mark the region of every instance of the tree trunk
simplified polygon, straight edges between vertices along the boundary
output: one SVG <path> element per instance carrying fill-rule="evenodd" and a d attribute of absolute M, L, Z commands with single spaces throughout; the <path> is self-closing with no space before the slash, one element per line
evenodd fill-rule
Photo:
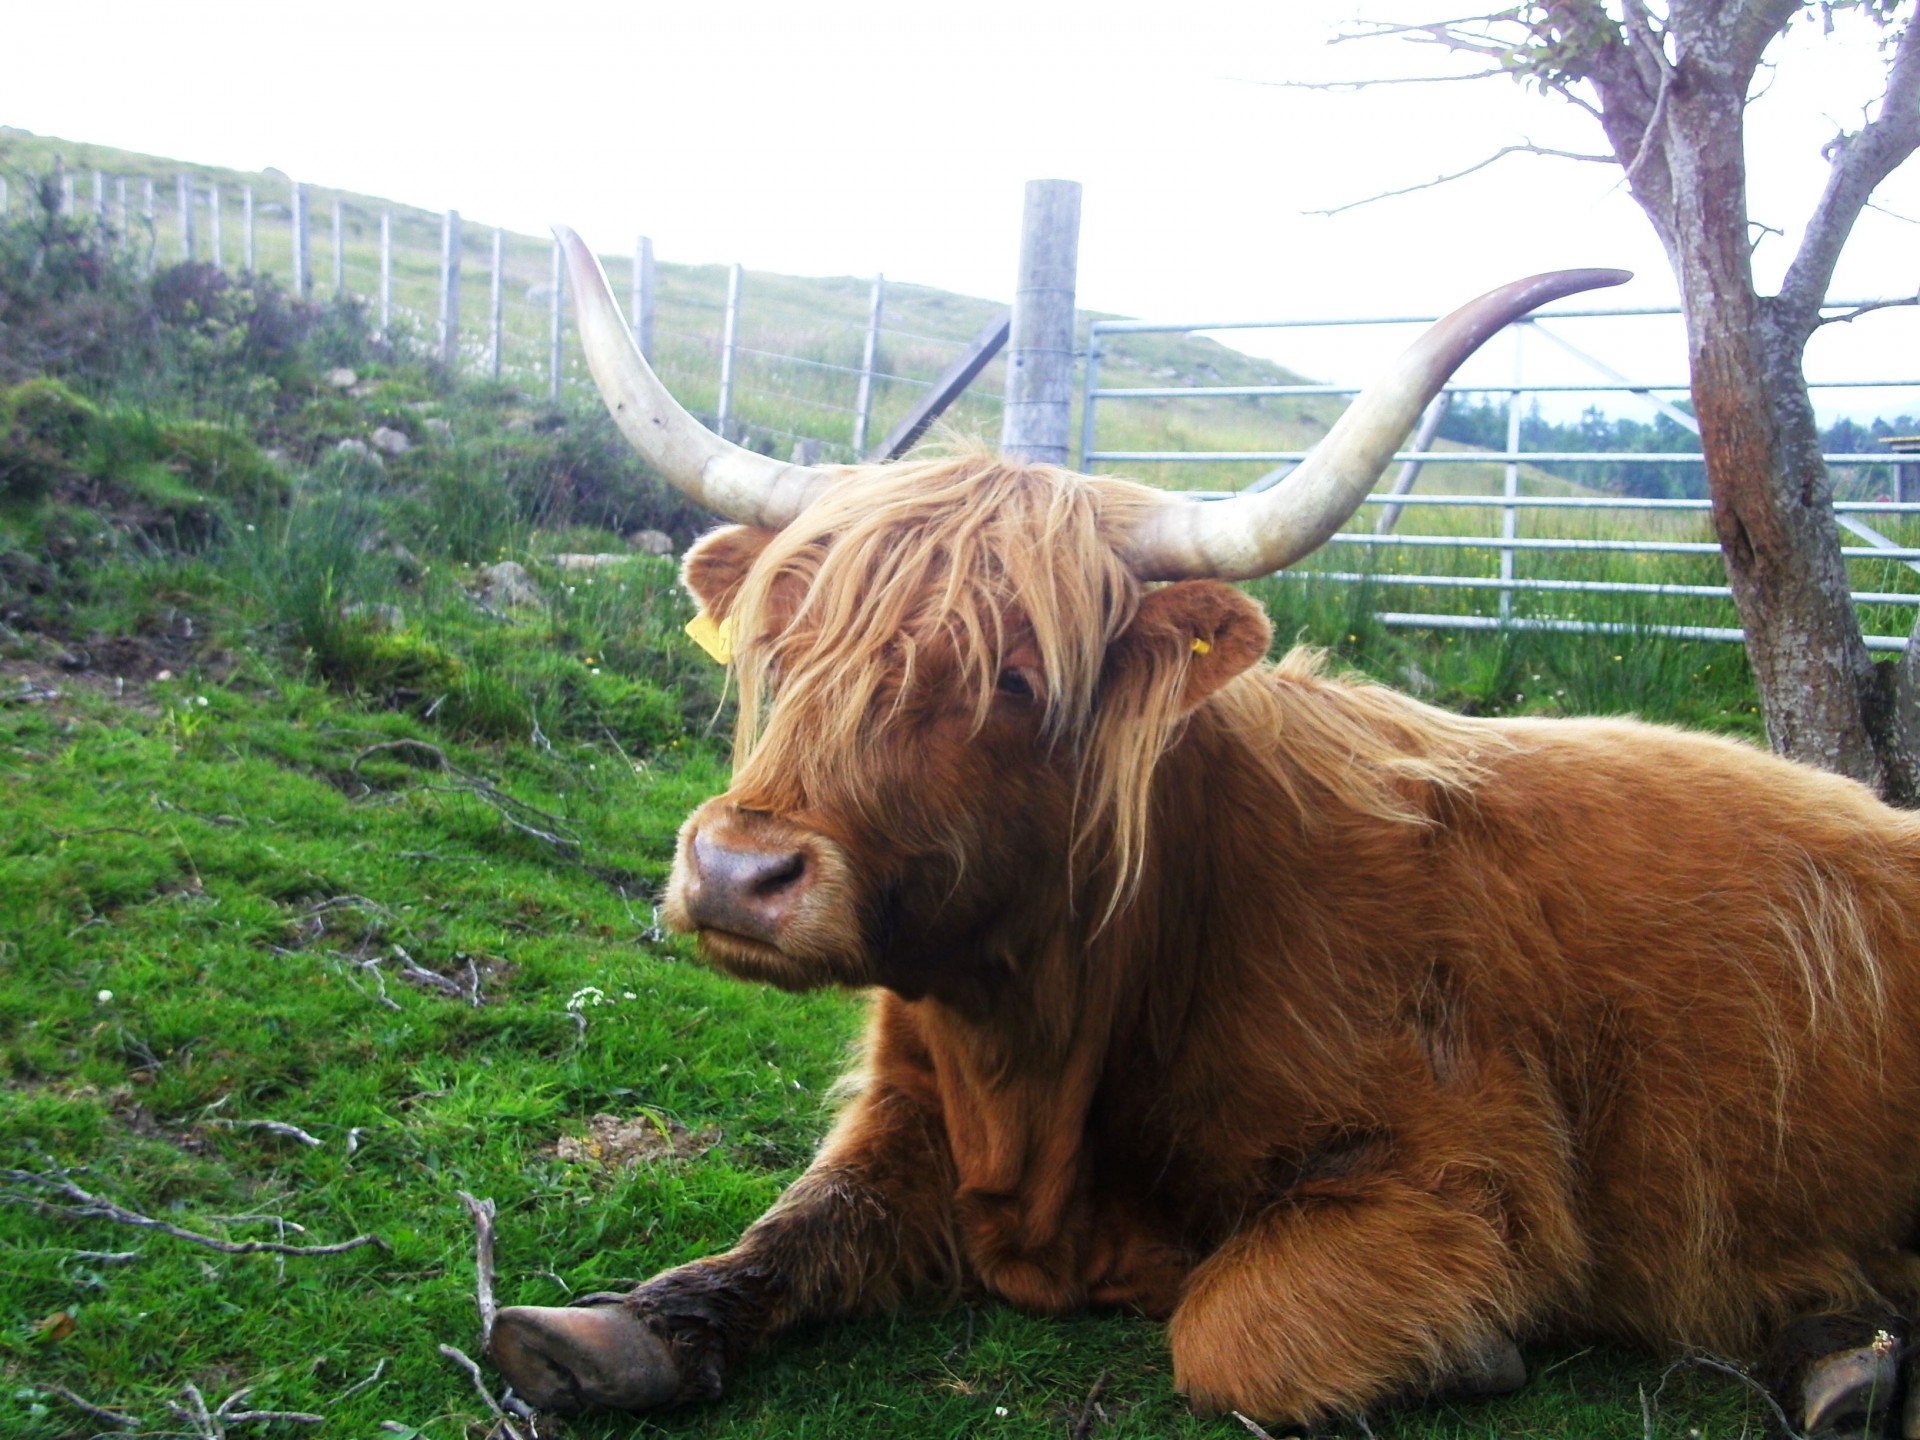
<path fill-rule="evenodd" d="M 1680 288 L 1689 341 L 1693 400 L 1700 430 L 1713 511 L 1771 742 L 1779 753 L 1859 779 L 1897 800 L 1912 801 L 1905 783 L 1888 784 L 1912 769 L 1881 750 L 1899 746 L 1890 717 L 1854 611 L 1815 420 L 1804 382 L 1802 355 L 1811 324 L 1784 316 L 1754 293 L 1745 198 L 1743 130 L 1745 77 L 1722 76 L 1682 56 L 1668 91 L 1663 138 L 1671 201 L 1655 222 L 1667 238 Z"/>

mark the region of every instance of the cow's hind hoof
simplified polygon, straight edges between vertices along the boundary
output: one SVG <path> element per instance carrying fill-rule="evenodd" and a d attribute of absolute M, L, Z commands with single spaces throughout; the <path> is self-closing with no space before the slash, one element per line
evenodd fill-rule
<path fill-rule="evenodd" d="M 628 1307 L 617 1302 L 567 1307 L 512 1306 L 498 1311 L 487 1352 L 521 1398 L 539 1410 L 566 1415 L 593 1408 L 640 1411 L 671 1403 L 681 1390 L 678 1369 L 663 1343 Z"/>
<path fill-rule="evenodd" d="M 1897 1404 L 1903 1346 L 1897 1336 L 1884 1328 L 1862 1343 L 1824 1354 L 1808 1361 L 1799 1388 L 1799 1433 L 1819 1440 L 1873 1440 L 1898 1433 Z"/>
<path fill-rule="evenodd" d="M 1465 1358 L 1437 1389 L 1437 1393 L 1451 1399 L 1469 1400 L 1489 1398 L 1509 1394 L 1523 1387 L 1527 1379 L 1526 1367 L 1519 1349 L 1511 1340 L 1501 1337 L 1485 1343 Z"/>

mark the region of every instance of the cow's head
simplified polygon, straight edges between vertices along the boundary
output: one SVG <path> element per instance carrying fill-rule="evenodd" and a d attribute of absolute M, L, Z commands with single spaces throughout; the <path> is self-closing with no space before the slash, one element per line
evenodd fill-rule
<path fill-rule="evenodd" d="M 650 462 L 690 496 L 743 524 L 710 533 L 686 557 L 685 580 L 710 620 L 731 637 L 741 713 L 733 786 L 694 812 L 682 829 L 665 916 L 726 970 L 786 987 L 884 984 L 910 996 L 982 997 L 1067 922 L 1103 924 L 1140 876 L 1153 768 L 1191 710 L 1266 654 L 1271 631 L 1260 607 L 1224 581 L 1269 573 L 1312 551 L 1354 511 L 1424 406 L 1464 357 L 1512 318 L 1552 298 L 1627 278 L 1617 271 L 1558 272 L 1504 286 L 1434 325 L 1278 488 L 1226 502 L 1198 504 L 1127 482 L 970 454 L 928 462 L 822 469 L 771 462 L 709 433 L 674 402 L 640 358 L 596 260 L 571 231 L 561 231 L 589 363 L 617 421 Z"/>

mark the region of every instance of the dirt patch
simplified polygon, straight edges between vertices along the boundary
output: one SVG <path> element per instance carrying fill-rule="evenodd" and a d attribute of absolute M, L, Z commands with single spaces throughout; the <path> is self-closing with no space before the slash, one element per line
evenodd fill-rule
<path fill-rule="evenodd" d="M 714 1130 L 690 1131 L 678 1122 L 646 1114 L 627 1119 L 603 1113 L 589 1119 L 587 1135 L 562 1137 L 551 1150 L 556 1157 L 577 1163 L 590 1163 L 612 1168 L 628 1168 L 643 1162 L 677 1162 L 699 1158 L 721 1140 L 721 1132 Z"/>

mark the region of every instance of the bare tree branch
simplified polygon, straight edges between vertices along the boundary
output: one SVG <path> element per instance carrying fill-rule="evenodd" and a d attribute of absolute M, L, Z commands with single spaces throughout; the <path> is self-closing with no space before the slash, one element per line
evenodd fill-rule
<path fill-rule="evenodd" d="M 1614 156 L 1571 152 L 1535 145 L 1530 142 L 1506 146 L 1478 162 L 1461 170 L 1421 183 L 1383 192 L 1334 207 L 1303 212 L 1309 215 L 1331 216 L 1380 201 L 1436 187 L 1460 179 L 1484 169 L 1510 154 L 1532 154 L 1606 164 L 1616 164 Z"/>
<path fill-rule="evenodd" d="M 1325 92 L 1356 92 L 1376 86 L 1393 85 L 1442 84 L 1463 81 L 1476 81 L 1500 77 L 1511 73 L 1500 68 L 1457 74 L 1359 78 L 1326 81 L 1264 80 L 1251 82 L 1264 87 Z"/>
<path fill-rule="evenodd" d="M 1920 24 L 1910 20 L 1899 37 L 1879 115 L 1856 133 L 1835 141 L 1828 181 L 1774 303 L 1788 324 L 1798 327 L 1802 335 L 1812 332 L 1847 236 L 1876 187 L 1920 145 Z"/>
<path fill-rule="evenodd" d="M 1822 315 L 1817 323 L 1822 326 L 1839 323 L 1849 323 L 1862 316 L 1879 310 L 1920 305 L 1920 293 L 1912 296 L 1869 303 L 1830 315 Z"/>

